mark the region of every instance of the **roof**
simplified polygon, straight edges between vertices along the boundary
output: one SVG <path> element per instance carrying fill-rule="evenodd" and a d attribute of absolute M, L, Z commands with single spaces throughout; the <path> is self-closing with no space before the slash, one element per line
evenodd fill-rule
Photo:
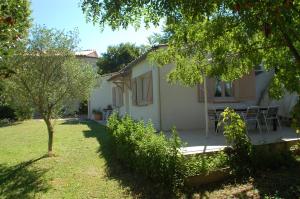
<path fill-rule="evenodd" d="M 86 57 L 91 58 L 98 58 L 98 54 L 97 54 L 96 50 L 82 50 L 84 51 L 79 51 L 75 52 L 75 55 L 78 56 Z"/>
<path fill-rule="evenodd" d="M 112 73 L 108 73 L 100 75 L 101 77 L 112 76 L 119 74 L 118 72 L 110 72 Z"/>
<path fill-rule="evenodd" d="M 130 70 L 130 69 L 142 61 L 147 57 L 148 53 L 149 53 L 162 47 L 166 47 L 169 45 L 165 44 L 159 44 L 161 45 L 152 46 L 149 50 L 138 57 L 132 61 L 114 75 L 109 79 L 107 80 L 109 81 L 114 79 L 118 77 L 125 76 Z"/>

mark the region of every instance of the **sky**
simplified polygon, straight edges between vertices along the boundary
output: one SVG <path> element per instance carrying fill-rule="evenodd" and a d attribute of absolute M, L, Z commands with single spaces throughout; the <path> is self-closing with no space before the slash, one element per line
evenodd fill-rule
<path fill-rule="evenodd" d="M 82 50 L 87 49 L 93 49 L 97 50 L 98 54 L 105 52 L 109 45 L 115 45 L 124 42 L 129 42 L 134 43 L 138 45 L 143 44 L 147 44 L 147 38 L 154 33 L 160 32 L 161 28 L 159 27 L 152 27 L 149 29 L 142 28 L 136 31 L 133 27 L 130 27 L 126 30 L 122 29 L 118 31 L 112 31 L 110 27 L 105 27 L 102 32 L 99 27 L 95 26 L 91 23 L 87 23 L 84 15 L 81 10 L 79 2 L 81 0 L 31 0 L 31 4 L 33 23 L 34 24 L 44 25 L 49 28 L 54 28 L 67 31 L 75 29 L 73 28 L 78 28 L 79 32 L 79 36 L 81 41 L 79 46 Z"/>

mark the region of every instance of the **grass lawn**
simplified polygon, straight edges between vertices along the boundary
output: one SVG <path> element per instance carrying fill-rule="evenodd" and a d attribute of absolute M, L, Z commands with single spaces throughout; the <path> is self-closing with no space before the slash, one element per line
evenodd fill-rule
<path fill-rule="evenodd" d="M 47 151 L 47 133 L 44 121 L 30 120 L 10 126 L 0 127 L 0 198 L 101 198 L 130 198 L 130 194 L 127 187 L 121 184 L 120 180 L 106 176 L 106 162 L 99 149 L 104 150 L 103 146 L 99 148 L 99 140 L 106 142 L 107 135 L 104 128 L 100 125 L 94 122 L 85 122 L 85 123 L 57 121 L 55 126 L 54 145 L 54 152 L 59 156 L 51 158 L 41 158 Z"/>
<path fill-rule="evenodd" d="M 110 154 L 109 137 L 103 126 L 91 121 L 78 123 L 79 122 L 57 121 L 55 126 L 54 145 L 54 151 L 57 156 L 50 158 L 42 158 L 47 151 L 47 132 L 44 122 L 36 120 L 31 120 L 20 123 L 9 126 L 0 127 L 0 198 L 56 198 L 159 198 L 157 194 L 159 187 L 155 187 L 155 183 L 146 182 L 141 176 L 136 176 L 125 170 L 113 160 L 113 156 Z M 278 170 L 261 172 L 262 173 L 245 181 L 239 180 L 235 181 L 231 180 L 221 183 L 187 190 L 187 192 L 182 198 L 294 198 L 300 198 L 300 167 L 293 168 L 283 168 Z"/>

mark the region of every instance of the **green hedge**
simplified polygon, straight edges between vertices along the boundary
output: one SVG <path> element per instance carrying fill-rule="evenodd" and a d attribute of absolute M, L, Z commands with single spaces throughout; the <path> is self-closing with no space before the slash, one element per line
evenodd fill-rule
<path fill-rule="evenodd" d="M 182 170 L 183 164 L 183 156 L 179 153 L 179 149 L 181 146 L 181 141 L 175 133 L 173 134 L 172 138 L 168 139 L 161 133 L 157 134 L 151 123 L 147 124 L 145 128 L 144 122 L 136 122 L 128 116 L 121 119 L 114 113 L 109 119 L 108 124 L 113 140 L 115 156 L 125 166 L 143 175 L 152 180 L 154 180 L 159 183 L 164 187 L 170 190 L 174 190 L 182 184 L 183 174 Z"/>
<path fill-rule="evenodd" d="M 173 130 L 172 137 L 168 138 L 162 133 L 156 133 L 156 131 L 151 123 L 149 123 L 145 126 L 144 122 L 137 122 L 128 116 L 121 118 L 116 115 L 118 114 L 113 114 L 108 121 L 108 128 L 112 136 L 113 145 L 112 149 L 116 158 L 122 163 L 122 165 L 146 177 L 165 189 L 167 191 L 175 192 L 179 189 L 183 187 L 185 177 L 202 173 L 207 173 L 212 170 L 220 168 L 226 167 L 228 159 L 224 153 L 219 153 L 209 156 L 205 155 L 189 156 L 184 156 L 180 153 L 180 149 L 183 145 L 175 130 Z"/>

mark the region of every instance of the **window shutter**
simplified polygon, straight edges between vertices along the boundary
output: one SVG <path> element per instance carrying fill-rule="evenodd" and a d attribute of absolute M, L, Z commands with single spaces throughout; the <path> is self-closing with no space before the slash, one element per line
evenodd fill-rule
<path fill-rule="evenodd" d="M 112 96 L 113 106 L 116 107 L 117 106 L 116 101 L 116 89 L 114 86 L 112 89 Z"/>
<path fill-rule="evenodd" d="M 215 86 L 216 82 L 215 78 L 207 78 L 207 99 L 209 103 L 212 103 L 214 100 L 215 90 Z"/>
<path fill-rule="evenodd" d="M 142 88 L 143 84 L 142 86 L 142 80 L 139 76 L 137 79 L 136 77 L 136 84 L 137 84 L 136 88 L 137 92 L 136 90 L 137 96 L 137 105 L 141 105 L 143 101 L 142 96 L 142 90 L 143 92 Z"/>
<path fill-rule="evenodd" d="M 147 104 L 152 104 L 153 102 L 153 84 L 152 71 L 150 71 L 147 75 Z"/>
<path fill-rule="evenodd" d="M 148 88 L 148 82 L 149 84 L 148 80 L 148 76 L 146 75 L 145 75 L 141 78 L 142 82 L 142 104 L 147 104 Z"/>
<path fill-rule="evenodd" d="M 123 89 L 121 88 L 119 88 L 120 104 L 118 105 L 123 106 L 124 105 L 123 94 Z"/>
<path fill-rule="evenodd" d="M 115 87 L 116 99 L 116 106 L 119 107 L 123 106 L 123 95 L 122 88 L 118 87 Z"/>
<path fill-rule="evenodd" d="M 207 90 L 207 100 L 209 103 L 213 102 L 214 98 L 215 86 L 215 79 L 213 78 L 206 78 Z M 198 94 L 198 101 L 204 103 L 205 99 L 204 101 L 204 87 L 203 83 L 197 86 Z"/>
<path fill-rule="evenodd" d="M 239 100 L 239 80 L 234 80 L 233 83 L 233 95 L 236 100 Z"/>
<path fill-rule="evenodd" d="M 197 88 L 198 92 L 198 101 L 202 103 L 203 101 L 204 103 L 204 88 L 203 84 L 198 84 Z"/>
<path fill-rule="evenodd" d="M 131 82 L 132 96 L 132 103 L 133 105 L 137 105 L 137 82 L 135 77 L 134 80 L 133 78 Z"/>
<path fill-rule="evenodd" d="M 253 70 L 251 73 L 242 77 L 241 79 L 237 80 L 235 85 L 233 86 L 235 87 L 234 90 L 236 91 L 235 95 L 238 100 L 243 101 L 255 100 L 256 98 L 256 86 L 255 77 L 255 73 Z"/>

